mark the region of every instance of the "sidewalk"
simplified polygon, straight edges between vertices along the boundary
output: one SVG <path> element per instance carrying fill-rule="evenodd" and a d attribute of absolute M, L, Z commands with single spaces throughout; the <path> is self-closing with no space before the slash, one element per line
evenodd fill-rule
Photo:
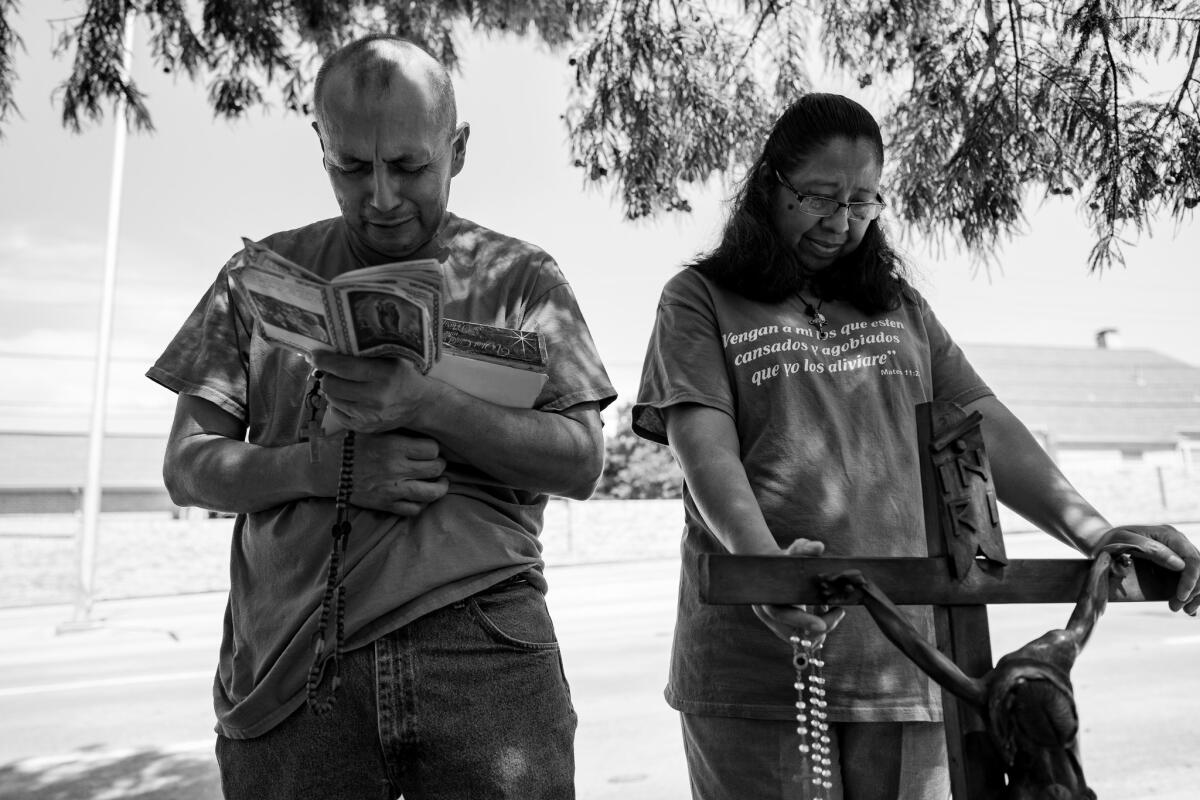
<path fill-rule="evenodd" d="M 0 775 L 0 800 L 220 800 L 212 746 L 211 679 L 225 598 L 221 592 L 98 602 L 93 616 L 105 624 L 83 632 L 59 636 L 54 629 L 71 614 L 69 604 L 0 609 Z M 551 605 L 580 722 L 576 741 L 578 800 L 687 800 L 687 782 L 676 716 L 662 700 L 672 627 L 678 564 L 674 558 L 548 567 Z M 1112 604 L 1072 674 L 1081 715 L 1085 771 L 1098 796 L 1192 800 L 1200 763 L 1191 738 L 1200 709 L 1194 666 L 1200 662 L 1200 630 L 1192 620 L 1143 604 Z M 996 656 L 1064 623 L 1068 606 L 996 607 L 989 613 Z M 1012 558 L 1067 557 L 1072 552 L 1048 537 L 1015 535 L 1009 541 Z"/>
<path fill-rule="evenodd" d="M 213 753 L 211 684 L 224 600 L 223 594 L 210 594 L 100 602 L 94 612 L 103 625 L 82 633 L 55 635 L 55 628 L 71 610 L 62 605 L 0 610 L 0 638 L 7 643 L 0 653 L 0 800 L 219 800 L 221 795 Z M 662 699 L 673 618 L 677 563 L 669 559 L 549 568 L 549 601 L 580 722 L 576 738 L 578 800 L 686 800 L 689 794 L 676 717 Z"/>

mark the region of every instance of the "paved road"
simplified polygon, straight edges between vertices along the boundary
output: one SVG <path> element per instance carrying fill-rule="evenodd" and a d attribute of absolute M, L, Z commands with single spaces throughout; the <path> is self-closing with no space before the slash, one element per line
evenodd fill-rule
<path fill-rule="evenodd" d="M 211 751 L 210 683 L 224 599 L 218 594 L 103 603 L 95 611 L 105 624 L 84 632 L 56 634 L 55 627 L 71 614 L 66 605 L 0 611 L 0 799 L 6 800 L 70 800 L 101 797 L 146 800 L 217 800 L 220 796 Z M 688 795 L 676 719 L 660 698 L 670 641 L 677 564 L 661 561 L 551 568 L 549 595 L 580 720 L 577 742 L 579 800 L 686 800 Z M 1156 606 L 1113 604 L 1073 672 L 1082 717 L 1085 768 L 1100 797 L 1191 799 L 1200 769 L 1195 743 L 1200 732 L 1200 684 L 1193 672 L 1200 664 L 1200 626 Z M 1065 622 L 1068 606 L 997 607 L 992 614 L 994 651 L 1001 654 Z M 1016 536 L 1009 547 L 1012 557 L 1057 557 L 1068 554 L 1042 536 Z"/>

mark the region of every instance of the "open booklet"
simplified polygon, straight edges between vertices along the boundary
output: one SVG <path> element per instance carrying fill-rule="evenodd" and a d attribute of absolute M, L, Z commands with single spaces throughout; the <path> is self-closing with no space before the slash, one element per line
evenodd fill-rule
<path fill-rule="evenodd" d="M 430 259 L 389 264 L 350 271 L 328 281 L 258 243 L 243 239 L 245 247 L 240 259 L 230 270 L 231 276 L 244 287 L 265 338 L 308 354 L 319 349 L 364 356 L 398 356 L 412 360 L 423 373 L 430 369 L 438 355 L 442 279 L 438 262 Z"/>
<path fill-rule="evenodd" d="M 307 354 L 321 349 L 368 357 L 395 356 L 412 360 L 421 371 L 475 396 L 502 405 L 531 408 L 547 379 L 546 347 L 539 333 L 446 319 L 442 315 L 442 276 L 438 261 L 430 259 L 391 263 L 349 271 L 327 280 L 262 245 L 243 238 L 245 249 L 230 271 L 231 278 L 242 286 L 265 339 Z"/>

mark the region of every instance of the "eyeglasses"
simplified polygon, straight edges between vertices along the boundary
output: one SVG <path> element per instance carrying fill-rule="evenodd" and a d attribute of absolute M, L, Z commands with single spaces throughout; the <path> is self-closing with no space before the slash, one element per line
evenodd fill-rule
<path fill-rule="evenodd" d="M 799 211 L 814 216 L 823 218 L 831 216 L 844 206 L 847 210 L 849 218 L 859 221 L 870 221 L 878 218 L 886 204 L 882 201 L 876 202 L 854 202 L 844 203 L 831 198 L 817 195 L 801 195 L 776 169 L 774 173 L 778 181 L 797 198 Z"/>

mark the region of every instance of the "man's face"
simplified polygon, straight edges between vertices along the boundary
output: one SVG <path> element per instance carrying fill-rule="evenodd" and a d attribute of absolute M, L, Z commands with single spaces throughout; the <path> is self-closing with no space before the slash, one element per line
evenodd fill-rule
<path fill-rule="evenodd" d="M 439 99 L 422 82 L 397 79 L 388 90 L 369 89 L 356 94 L 345 86 L 331 85 L 326 93 L 324 129 L 319 128 L 327 174 L 352 239 L 376 255 L 393 261 L 412 256 L 434 237 L 446 211 L 451 179 L 462 170 L 469 129 L 465 124 L 453 131 L 438 110 Z"/>

